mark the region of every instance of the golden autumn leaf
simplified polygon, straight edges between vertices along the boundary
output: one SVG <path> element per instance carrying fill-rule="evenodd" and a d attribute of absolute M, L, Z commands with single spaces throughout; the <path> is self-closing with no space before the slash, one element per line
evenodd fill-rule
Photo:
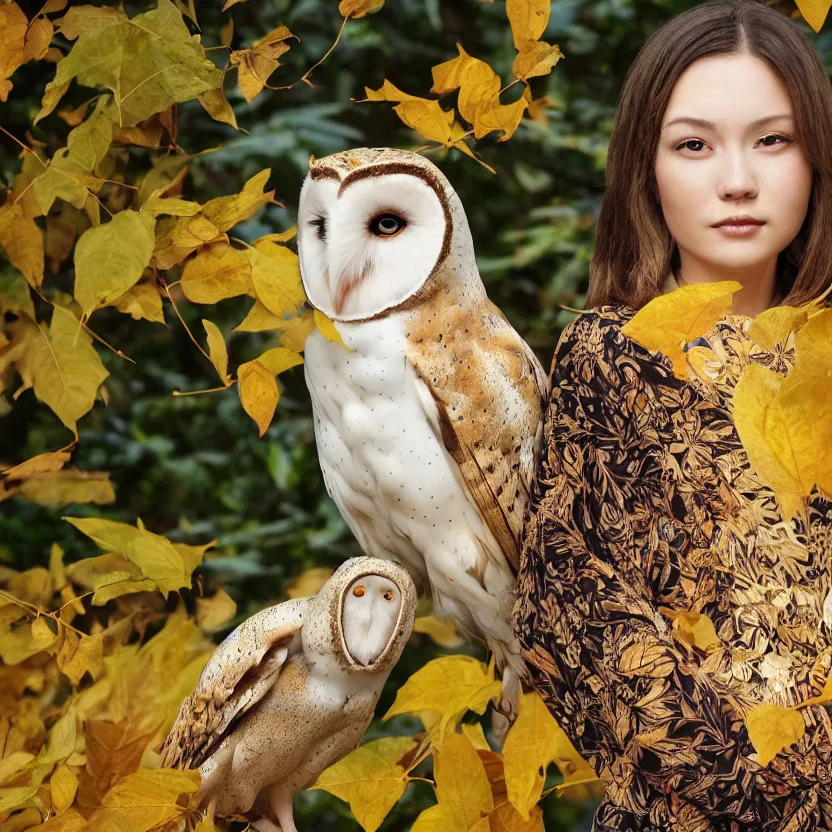
<path fill-rule="evenodd" d="M 57 664 L 61 671 L 69 678 L 73 685 L 77 686 L 87 671 L 96 679 L 103 670 L 103 637 L 101 633 L 90 635 L 83 634 L 79 635 L 71 631 L 67 631 L 59 653 L 56 657 Z"/>
<path fill-rule="evenodd" d="M 279 66 L 279 58 L 291 48 L 285 41 L 294 36 L 286 26 L 281 25 L 254 43 L 252 48 L 230 52 L 229 64 L 238 69 L 238 85 L 246 101 L 250 102 L 262 91 L 271 75 Z"/>
<path fill-rule="evenodd" d="M 11 199 L 0 208 L 0 245 L 11 263 L 20 270 L 30 285 L 37 290 L 41 286 L 44 276 L 44 243 L 43 232 L 33 219 L 25 215 L 22 205 L 12 203 Z"/>
<path fill-rule="evenodd" d="M 149 196 L 142 205 L 141 211 L 155 217 L 161 215 L 180 217 L 190 217 L 200 213 L 200 205 L 195 202 L 175 197 L 165 197 L 157 190 Z"/>
<path fill-rule="evenodd" d="M 74 772 L 62 763 L 55 770 L 50 780 L 50 795 L 53 809 L 59 815 L 68 809 L 74 800 L 78 785 L 78 780 Z"/>
<path fill-rule="evenodd" d="M 237 606 L 235 601 L 221 587 L 214 595 L 208 598 L 197 598 L 196 603 L 196 620 L 199 627 L 209 632 L 224 628 L 236 613 Z"/>
<path fill-rule="evenodd" d="M 63 813 L 50 819 L 44 823 L 38 826 L 39 832 L 85 832 L 87 826 L 87 822 L 83 815 L 79 813 L 76 809 L 72 808 Z"/>
<path fill-rule="evenodd" d="M 177 103 L 190 100 L 207 91 L 221 87 L 222 73 L 207 57 L 198 39 L 192 38 L 180 12 L 170 0 L 157 0 L 157 7 L 130 20 L 120 9 L 108 9 L 106 14 L 95 6 L 80 6 L 70 11 L 59 23 L 62 33 L 71 39 L 78 37 L 70 53 L 58 63 L 54 80 L 48 84 L 39 119 L 48 114 L 54 106 L 50 93 L 65 86 L 72 80 L 89 87 L 106 87 L 114 94 L 118 123 L 122 127 L 133 126 Z"/>
<path fill-rule="evenodd" d="M 594 772 L 578 753 L 549 711 L 538 693 L 533 691 L 522 696 L 518 718 L 509 730 L 503 749 L 503 759 L 508 798 L 524 820 L 528 820 L 533 807 L 539 802 L 544 786 L 546 769 L 551 762 L 557 763 L 566 784 L 573 780 L 581 782 L 595 778 Z"/>
<path fill-rule="evenodd" d="M 228 354 L 224 339 L 220 331 L 216 325 L 207 319 L 201 320 L 206 333 L 209 353 L 210 358 L 219 376 L 221 381 L 226 387 L 231 384 L 231 380 L 228 374 Z"/>
<path fill-rule="evenodd" d="M 530 42 L 539 40 L 547 28 L 550 15 L 550 0 L 506 0 L 506 10 L 511 28 L 515 49 L 522 51 L 524 45 Z"/>
<path fill-rule="evenodd" d="M 169 769 L 140 769 L 114 785 L 104 797 L 100 807 L 96 809 L 89 818 L 87 832 L 112 832 L 116 829 L 134 832 L 143 832 L 184 817 L 186 809 L 176 803 L 182 795 L 189 795 L 197 790 L 200 778 L 197 770 L 181 771 Z"/>
<path fill-rule="evenodd" d="M 384 4 L 384 0 L 341 0 L 338 7 L 339 14 L 346 18 L 354 19 L 364 17 L 369 13 L 377 11 L 382 8 Z"/>
<path fill-rule="evenodd" d="M 227 124 L 238 130 L 239 128 L 235 114 L 222 89 L 210 90 L 199 95 L 198 100 L 208 114 L 216 121 Z"/>
<path fill-rule="evenodd" d="M 433 615 L 416 617 L 412 631 L 428 635 L 437 644 L 446 648 L 454 648 L 464 643 L 464 639 L 459 635 L 450 619 L 442 620 Z"/>
<path fill-rule="evenodd" d="M 152 262 L 157 269 L 166 270 L 179 263 L 200 246 L 227 239 L 201 212 L 195 215 L 173 218 L 166 218 L 159 220 L 156 226 L 156 239 Z"/>
<path fill-rule="evenodd" d="M 219 231 L 225 231 L 251 217 L 265 205 L 273 201 L 274 191 L 267 191 L 263 190 L 271 174 L 271 168 L 266 168 L 247 181 L 239 194 L 214 198 L 203 205 L 202 213 Z"/>
<path fill-rule="evenodd" d="M 316 327 L 326 339 L 334 343 L 338 344 L 346 350 L 353 351 L 344 344 L 341 336 L 334 323 L 323 313 L 316 309 L 313 314 Z"/>
<path fill-rule="evenodd" d="M 257 424 L 260 438 L 263 436 L 271 423 L 279 398 L 279 393 L 274 373 L 264 367 L 259 361 L 255 360 L 240 365 L 238 369 L 238 385 L 241 402 L 245 411 Z"/>
<path fill-rule="evenodd" d="M 210 246 L 200 251 L 186 262 L 182 271 L 181 284 L 183 292 L 189 300 L 196 303 L 213 304 L 225 299 L 238 296 L 253 291 L 251 262 L 246 252 L 223 243 Z"/>
<path fill-rule="evenodd" d="M 313 567 L 303 572 L 293 580 L 291 584 L 287 587 L 286 594 L 289 599 L 303 598 L 311 596 L 316 594 L 333 574 L 335 571 L 328 567 Z"/>
<path fill-rule="evenodd" d="M 0 101 L 6 102 L 12 85 L 9 79 L 16 69 L 25 62 L 24 55 L 26 36 L 29 24 L 26 16 L 15 2 L 0 5 Z"/>
<path fill-rule="evenodd" d="M 25 351 L 16 364 L 24 381 L 24 388 L 32 387 L 38 399 L 48 405 L 67 427 L 75 433 L 77 420 L 87 413 L 92 407 L 100 385 L 108 375 L 98 355 L 91 345 L 92 339 L 81 327 L 80 321 L 67 309 L 55 305 L 48 333 L 41 327 L 30 323 L 26 325 L 27 340 Z"/>
<path fill-rule="evenodd" d="M 512 72 L 516 78 L 526 81 L 531 78 L 547 75 L 564 56 L 558 45 L 550 45 L 540 40 L 529 44 L 524 47 L 523 51 L 519 52 L 513 63 Z"/>
<path fill-rule="evenodd" d="M 796 4 L 802 15 L 807 22 L 815 32 L 820 32 L 832 6 L 829 0 L 796 0 Z"/>
<path fill-rule="evenodd" d="M 790 332 L 796 332 L 807 322 L 810 309 L 805 307 L 773 306 L 754 317 L 748 330 L 748 337 L 768 350 L 773 351 L 776 345 L 785 341 Z"/>
<path fill-rule="evenodd" d="M 74 257 L 75 267 L 75 298 L 81 306 L 85 317 L 89 317 L 93 311 L 114 301 L 138 282 L 149 263 L 154 249 L 154 219 L 151 215 L 126 209 L 117 213 L 110 221 L 96 228 L 90 228 L 80 237 L 76 245 Z"/>
<path fill-rule="evenodd" d="M 746 719 L 749 737 L 756 751 L 760 764 L 766 766 L 783 750 L 799 740 L 805 734 L 805 724 L 800 712 L 795 709 L 772 703 L 764 703 L 750 710 Z"/>
<path fill-rule="evenodd" d="M 155 282 L 147 281 L 138 283 L 129 289 L 122 295 L 111 302 L 110 306 L 114 307 L 124 314 L 128 314 L 136 320 L 143 319 L 165 325 L 165 320 L 161 296 Z"/>
<path fill-rule="evenodd" d="M 686 359 L 683 346 L 711 329 L 730 309 L 734 292 L 741 290 L 742 285 L 734 280 L 684 286 L 654 298 L 635 314 L 621 329 L 622 333 L 651 351 L 661 352 L 672 361 L 674 375 L 687 381 Z"/>
<path fill-rule="evenodd" d="M 0 476 L 10 480 L 24 480 L 40 474 L 53 473 L 62 469 L 71 457 L 71 451 L 66 449 L 42 453 L 35 456 L 18 465 L 0 471 Z"/>
<path fill-rule="evenodd" d="M 490 827 L 488 815 L 494 807 L 491 787 L 482 761 L 478 753 L 464 734 L 451 733 L 446 739 L 440 750 L 434 752 L 434 771 L 438 804 L 422 812 L 413 825 L 411 832 L 488 832 Z"/>
<path fill-rule="evenodd" d="M 268 241 L 257 242 L 256 247 L 246 251 L 251 267 L 251 278 L 257 298 L 271 313 L 282 319 L 296 316 L 306 300 L 300 275 L 299 261 L 297 255 L 287 247 Z"/>
<path fill-rule="evenodd" d="M 269 350 L 259 356 L 257 361 L 275 375 L 278 375 L 286 370 L 303 363 L 303 357 L 298 353 L 284 347 L 278 347 Z"/>
<path fill-rule="evenodd" d="M 115 501 L 116 497 L 111 481 L 109 472 L 89 472 L 70 469 L 57 472 L 41 474 L 27 479 L 20 486 L 20 494 L 36 504 L 53 507 L 61 507 L 74 503 L 108 504 Z"/>
<path fill-rule="evenodd" d="M 366 832 L 375 832 L 389 812 L 403 794 L 408 781 L 407 771 L 401 764 L 402 759 L 418 744 L 413 737 L 384 737 L 361 746 L 323 772 L 311 788 L 324 790 L 347 802 L 358 822 Z"/>
<path fill-rule="evenodd" d="M 482 715 L 492 699 L 501 694 L 501 682 L 494 678 L 493 668 L 489 668 L 472 657 L 459 655 L 442 657 L 432 660 L 411 676 L 398 690 L 395 701 L 383 718 L 387 719 L 399 714 L 433 710 L 441 714 L 438 730 L 440 738 L 444 736 L 448 725 L 456 722 L 469 710 Z"/>

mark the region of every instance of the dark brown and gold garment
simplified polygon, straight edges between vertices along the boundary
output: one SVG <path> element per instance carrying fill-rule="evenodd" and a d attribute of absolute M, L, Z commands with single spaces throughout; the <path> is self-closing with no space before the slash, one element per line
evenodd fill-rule
<path fill-rule="evenodd" d="M 670 360 L 621 335 L 621 326 L 636 313 L 627 306 L 603 306 L 577 317 L 564 330 L 552 364 L 552 392 L 546 418 L 546 437 L 522 559 L 515 624 L 534 683 L 568 736 L 602 779 L 607 794 L 596 815 L 594 830 L 700 832 L 832 830 L 832 724 L 825 707 L 803 708 L 808 734 L 765 767 L 758 763 L 742 717 L 761 702 L 794 704 L 819 693 L 832 665 L 832 503 L 815 491 L 808 503 L 808 522 L 784 520 L 773 494 L 751 470 L 732 421 L 729 394 L 747 361 L 756 361 L 783 375 L 794 365 L 793 336 L 773 353 L 752 342 L 746 334 L 751 318 L 726 314 L 704 339 L 715 353 L 688 382 L 674 377 Z M 707 653 L 674 638 L 668 610 L 704 612 L 713 622 L 722 645 Z"/>

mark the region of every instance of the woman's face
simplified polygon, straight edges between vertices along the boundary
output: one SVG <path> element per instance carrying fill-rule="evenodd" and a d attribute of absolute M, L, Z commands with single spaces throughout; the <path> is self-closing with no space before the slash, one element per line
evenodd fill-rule
<path fill-rule="evenodd" d="M 777 256 L 797 235 L 807 214 L 813 171 L 796 139 L 794 113 L 787 88 L 762 59 L 747 54 L 710 56 L 693 62 L 676 82 L 664 117 L 654 166 L 660 201 L 667 227 L 679 247 L 683 273 L 742 272 L 773 276 Z M 763 223 L 734 229 L 714 227 L 719 222 L 738 216 L 751 217 Z"/>

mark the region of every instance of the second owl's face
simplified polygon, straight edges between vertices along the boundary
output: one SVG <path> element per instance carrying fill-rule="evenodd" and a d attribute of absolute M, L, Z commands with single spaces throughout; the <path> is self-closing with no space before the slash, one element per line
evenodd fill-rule
<path fill-rule="evenodd" d="M 351 583 L 344 598 L 342 610 L 342 630 L 349 655 L 356 662 L 363 665 L 370 665 L 380 656 L 392 638 L 398 621 L 402 600 L 399 588 L 388 578 L 377 575 L 364 575 Z"/>
<path fill-rule="evenodd" d="M 402 303 L 418 291 L 446 255 L 450 218 L 448 205 L 421 168 L 400 163 L 361 166 L 343 176 L 337 171 L 325 168 L 312 169 L 302 188 L 298 216 L 298 246 L 302 278 L 306 293 L 312 304 L 330 318 L 341 321 L 358 320 L 373 317 Z"/>

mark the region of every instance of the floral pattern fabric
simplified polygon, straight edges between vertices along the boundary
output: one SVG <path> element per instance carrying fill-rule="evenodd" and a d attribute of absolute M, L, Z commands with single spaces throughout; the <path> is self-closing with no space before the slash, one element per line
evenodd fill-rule
<path fill-rule="evenodd" d="M 750 708 L 765 702 L 793 705 L 819 693 L 832 667 L 832 503 L 815 490 L 807 502 L 807 521 L 783 518 L 773 493 L 751 469 L 732 421 L 730 395 L 744 366 L 752 360 L 784 375 L 794 363 L 793 335 L 771 353 L 747 337 L 750 317 L 728 314 L 696 344 L 711 347 L 687 381 L 674 377 L 670 360 L 622 335 L 621 328 L 636 312 L 618 304 L 583 313 L 565 327 L 552 364 L 552 392 L 546 415 L 544 451 L 535 483 L 520 572 L 514 623 L 533 681 L 562 728 L 603 781 L 607 795 L 595 815 L 594 832 L 649 832 L 832 831 L 832 720 L 822 705 L 801 709 L 807 734 L 764 767 L 758 763 L 743 720 Z M 720 640 L 706 652 L 674 636 L 673 612 L 696 612 L 708 615 Z"/>

